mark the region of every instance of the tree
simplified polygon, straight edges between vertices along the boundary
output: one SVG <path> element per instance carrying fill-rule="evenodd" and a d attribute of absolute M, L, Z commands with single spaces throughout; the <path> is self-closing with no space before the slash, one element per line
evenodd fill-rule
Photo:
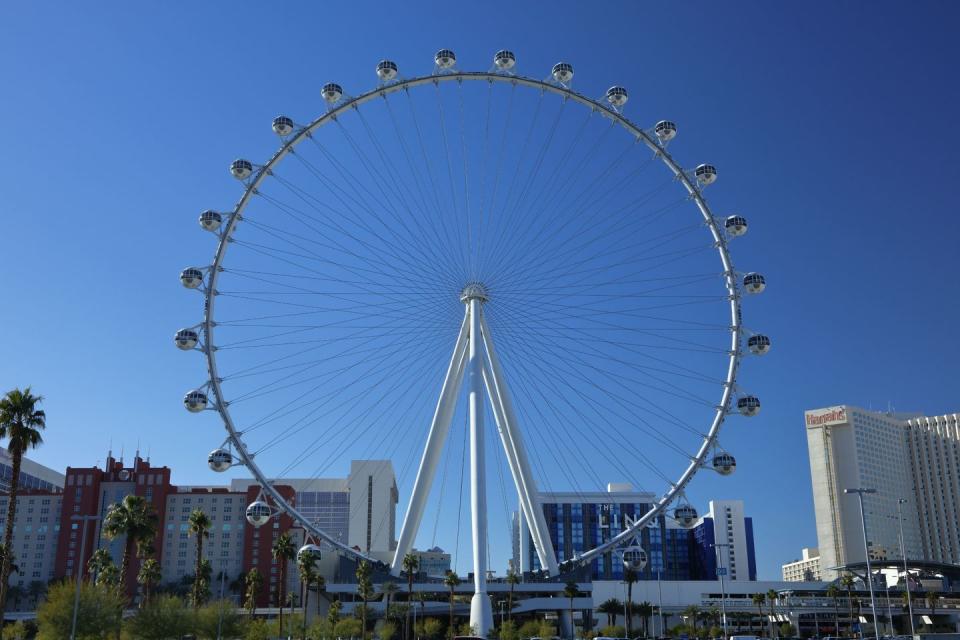
<path fill-rule="evenodd" d="M 33 602 L 34 607 L 38 606 L 40 598 L 46 594 L 47 590 L 47 583 L 39 580 L 34 580 L 29 583 L 27 591 Z"/>
<path fill-rule="evenodd" d="M 455 589 L 461 582 L 459 577 L 453 570 L 447 570 L 446 574 L 443 581 L 444 585 L 449 589 L 449 615 L 448 634 L 451 638 L 455 635 L 454 618 L 454 607 Z"/>
<path fill-rule="evenodd" d="M 3 620 L 6 604 L 9 579 L 14 558 L 12 543 L 19 488 L 19 479 L 23 456 L 28 450 L 36 448 L 43 442 L 41 432 L 45 427 L 45 412 L 36 407 L 43 401 L 42 396 L 34 396 L 31 392 L 31 387 L 21 390 L 16 388 L 8 392 L 0 401 L 0 439 L 9 438 L 7 447 L 12 463 L 7 514 L 3 542 L 4 553 L 0 567 L 0 620 Z M 0 639 L 2 639 L 2 625 L 0 625 Z"/>
<path fill-rule="evenodd" d="M 700 608 L 695 605 L 690 605 L 683 611 L 683 615 L 692 620 L 692 629 L 694 638 L 698 635 L 698 620 L 702 614 Z M 628 632 L 628 637 L 632 637 L 629 634 Z"/>
<path fill-rule="evenodd" d="M 362 637 L 365 640 L 366 638 L 368 612 L 368 603 L 374 594 L 373 585 L 371 577 L 372 573 L 372 567 L 369 562 L 365 560 L 361 560 L 358 564 L 356 569 L 357 591 L 363 602 L 363 608 L 360 616 Z"/>
<path fill-rule="evenodd" d="M 623 610 L 624 603 L 615 598 L 611 598 L 601 603 L 598 608 L 598 612 L 607 616 L 607 621 L 609 627 L 615 625 L 615 619 Z"/>
<path fill-rule="evenodd" d="M 838 637 L 840 634 L 839 609 L 839 605 L 838 603 L 840 591 L 836 584 L 830 584 L 825 591 L 825 595 L 833 601 L 835 617 L 835 627 L 833 635 Z M 818 633 L 814 635 L 820 635 Z"/>
<path fill-rule="evenodd" d="M 402 568 L 406 576 L 407 582 L 407 599 L 408 603 L 412 601 L 413 587 L 414 578 L 419 570 L 419 558 L 418 554 L 407 552 L 402 559 Z M 409 640 L 412 636 L 411 620 L 410 620 L 412 605 L 409 606 L 405 617 L 404 630 L 404 637 Z"/>
<path fill-rule="evenodd" d="M 390 614 L 390 604 L 391 600 L 398 590 L 397 584 L 389 581 L 383 583 L 381 586 L 381 593 L 383 594 L 385 606 L 384 613 L 385 620 L 389 622 Z"/>
<path fill-rule="evenodd" d="M 648 601 L 644 601 L 638 605 L 638 613 L 641 618 L 644 638 L 649 636 L 649 626 L 650 618 L 652 617 L 654 609 L 653 605 Z"/>
<path fill-rule="evenodd" d="M 191 512 L 188 519 L 188 534 L 196 537 L 196 550 L 194 579 L 191 594 L 193 609 L 199 608 L 202 603 L 204 589 L 202 572 L 203 550 L 203 541 L 209 537 L 212 524 L 210 518 L 199 507 Z"/>
<path fill-rule="evenodd" d="M 143 599 L 140 605 L 144 606 L 149 603 L 153 591 L 155 587 L 159 582 L 162 576 L 162 572 L 160 564 L 155 558 L 147 558 L 142 564 L 137 576 L 137 581 L 143 588 Z"/>
<path fill-rule="evenodd" d="M 119 631 L 120 620 L 115 613 L 124 605 L 114 586 L 95 585 L 84 581 L 80 586 L 80 597 L 77 612 L 77 638 L 101 638 Z M 68 581 L 53 584 L 48 591 L 47 598 L 38 609 L 37 614 L 40 630 L 37 640 L 63 640 L 70 637 L 74 603 L 75 583 Z"/>
<path fill-rule="evenodd" d="M 510 570 L 506 576 L 506 581 L 509 586 L 508 603 L 507 609 L 508 620 L 512 622 L 512 612 L 515 586 L 520 583 L 520 578 L 514 571 Z"/>
<path fill-rule="evenodd" d="M 361 621 L 354 618 L 346 618 L 338 622 L 334 628 L 334 635 L 339 638 L 354 638 L 363 633 L 363 629 Z"/>
<path fill-rule="evenodd" d="M 777 629 L 776 622 L 777 616 L 775 606 L 778 596 L 777 592 L 773 589 L 767 590 L 766 596 L 770 612 L 770 621 L 771 636 L 772 638 L 777 636 Z"/>
<path fill-rule="evenodd" d="M 303 587 L 303 618 L 302 639 L 306 640 L 306 614 L 308 605 L 310 585 L 313 583 L 316 569 L 316 558 L 313 553 L 306 552 L 298 555 L 297 560 L 297 565 L 299 577 Z"/>
<path fill-rule="evenodd" d="M 295 551 L 293 542 L 288 532 L 284 532 L 277 537 L 272 546 L 272 555 L 278 566 L 278 571 L 279 583 L 277 591 L 277 601 L 279 609 L 279 627 L 282 635 L 283 623 L 284 593 L 286 582 L 286 570 L 288 562 L 295 557 Z"/>
<path fill-rule="evenodd" d="M 766 601 L 766 597 L 764 593 L 755 593 L 752 597 L 752 603 L 758 607 L 759 617 L 759 635 L 763 636 L 763 606 Z"/>
<path fill-rule="evenodd" d="M 192 611 L 185 607 L 181 599 L 173 595 L 160 595 L 138 611 L 136 615 L 129 621 L 129 630 L 132 636 L 141 640 L 165 640 L 169 638 L 178 638 L 192 631 L 194 626 Z"/>
<path fill-rule="evenodd" d="M 321 607 L 320 600 L 321 596 L 326 600 L 326 589 L 325 578 L 318 570 L 314 576 L 314 582 L 317 592 L 317 597 L 316 612 L 319 617 Z"/>
<path fill-rule="evenodd" d="M 329 606 L 327 618 L 331 628 L 335 628 L 340 620 L 341 603 L 339 599 L 333 601 Z"/>
<path fill-rule="evenodd" d="M 637 573 L 632 569 L 625 568 L 623 580 L 627 585 L 627 596 L 626 603 L 627 607 L 625 624 L 628 638 L 633 638 L 632 628 L 633 614 L 633 608 L 632 591 L 633 585 L 638 579 Z"/>
<path fill-rule="evenodd" d="M 852 590 L 855 583 L 852 574 L 845 574 L 840 577 L 840 584 L 846 589 L 848 604 L 848 616 L 850 623 L 850 630 L 853 631 L 853 605 Z"/>
<path fill-rule="evenodd" d="M 263 578 L 258 569 L 253 568 L 246 574 L 245 585 L 245 597 L 244 604 L 248 611 L 252 619 L 263 585 Z"/>
<path fill-rule="evenodd" d="M 934 618 L 936 614 L 936 608 L 941 596 L 937 591 L 933 590 L 925 591 L 925 598 L 927 605 L 931 612 L 930 615 L 932 630 L 936 630 Z"/>
<path fill-rule="evenodd" d="M 108 550 L 104 548 L 100 548 L 93 553 L 87 563 L 88 572 L 95 575 L 95 584 L 103 586 L 116 586 L 119 579 L 119 570 L 114 564 L 111 556 Z"/>
<path fill-rule="evenodd" d="M 564 596 L 568 598 L 569 602 L 569 612 L 570 618 L 571 636 L 575 638 L 576 635 L 575 630 L 575 626 L 573 613 L 574 607 L 574 599 L 578 596 L 580 592 L 575 581 L 567 581 L 564 587 L 563 592 Z"/>
<path fill-rule="evenodd" d="M 121 561 L 118 585 L 122 596 L 126 594 L 125 588 L 130 564 L 130 560 L 135 548 L 141 549 L 145 542 L 152 542 L 157 530 L 158 522 L 157 517 L 151 506 L 143 496 L 127 495 L 121 501 L 110 506 L 104 518 L 103 533 L 110 540 L 125 537 Z"/>

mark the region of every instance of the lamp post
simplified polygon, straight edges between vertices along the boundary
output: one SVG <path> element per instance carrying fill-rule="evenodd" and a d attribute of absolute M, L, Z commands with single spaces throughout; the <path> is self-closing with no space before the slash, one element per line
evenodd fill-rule
<path fill-rule="evenodd" d="M 727 569 L 722 566 L 720 551 L 721 548 L 726 548 L 731 545 L 727 543 L 715 543 L 712 545 L 715 549 L 716 559 L 717 564 L 716 571 L 720 581 L 721 593 L 721 615 L 724 640 L 728 637 L 727 628 L 727 620 L 725 606 L 725 595 L 724 576 Z"/>
<path fill-rule="evenodd" d="M 901 556 L 904 564 L 904 576 L 908 605 L 908 612 L 910 623 L 911 636 L 915 636 L 913 613 L 912 606 L 912 599 L 910 590 L 909 575 L 907 560 L 905 553 L 905 542 L 903 530 L 903 526 L 902 505 L 908 501 L 903 498 L 899 498 L 897 506 L 898 510 L 898 518 Z"/>
<path fill-rule="evenodd" d="M 867 580 L 871 601 L 871 608 L 874 619 L 875 640 L 880 640 L 879 631 L 877 620 L 876 603 L 873 585 L 872 572 L 870 561 L 865 515 L 863 500 L 864 494 L 876 494 L 876 489 L 872 488 L 849 488 L 844 490 L 845 495 L 856 494 L 858 498 L 862 527 L 867 569 Z"/>
<path fill-rule="evenodd" d="M 660 637 L 665 637 L 664 617 L 663 613 L 661 579 L 661 571 L 658 567 L 657 575 L 658 591 L 658 615 L 660 623 Z"/>
<path fill-rule="evenodd" d="M 79 606 L 82 576 L 84 563 L 84 553 L 86 548 L 87 530 L 87 522 L 92 521 L 99 521 L 101 518 L 97 515 L 74 515 L 70 517 L 72 521 L 79 522 L 82 529 L 80 549 L 76 575 L 76 581 L 74 602 L 71 627 L 70 640 L 76 640 L 76 630 Z"/>

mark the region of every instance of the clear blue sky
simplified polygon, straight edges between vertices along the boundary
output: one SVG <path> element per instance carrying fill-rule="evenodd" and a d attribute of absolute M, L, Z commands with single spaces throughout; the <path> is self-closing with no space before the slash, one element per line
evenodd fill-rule
<path fill-rule="evenodd" d="M 770 285 L 762 303 L 751 306 L 749 322 L 773 336 L 776 348 L 760 367 L 750 366 L 749 389 L 764 400 L 763 414 L 726 442 L 741 463 L 733 478 L 703 477 L 691 497 L 700 505 L 708 498 L 742 498 L 755 523 L 760 577 L 777 578 L 780 565 L 816 543 L 802 410 L 839 403 L 931 413 L 960 411 L 960 349 L 955 331 L 960 285 L 958 210 L 951 196 L 960 169 L 955 27 L 960 10 L 949 2 L 836 4 L 706 3 L 525 3 L 504 12 L 430 3 L 312 3 L 98 4 L 6 2 L 0 8 L 0 184 L 6 302 L 0 325 L 6 338 L 0 351 L 0 388 L 29 385 L 47 397 L 48 443 L 33 457 L 53 468 L 101 462 L 111 441 L 115 450 L 149 449 L 154 462 L 173 466 L 175 483 L 212 483 L 203 458 L 220 433 L 202 433 L 180 404 L 182 392 L 203 377 L 201 368 L 171 347 L 171 333 L 200 310 L 177 282 L 177 271 L 210 251 L 209 237 L 197 231 L 195 215 L 209 205 L 236 200 L 237 187 L 224 168 L 237 155 L 264 159 L 276 143 L 266 126 L 278 112 L 320 113 L 319 86 L 334 78 L 356 93 L 373 85 L 372 66 L 383 56 L 425 71 L 436 48 L 453 47 L 466 68 L 487 69 L 492 52 L 505 46 L 517 52 L 523 71 L 540 78 L 561 58 L 576 64 L 578 88 L 598 93 L 615 82 L 631 89 L 630 116 L 645 123 L 667 114 L 681 125 L 685 157 L 708 159 L 720 167 L 723 198 L 755 222 L 738 264 L 765 272 Z"/>

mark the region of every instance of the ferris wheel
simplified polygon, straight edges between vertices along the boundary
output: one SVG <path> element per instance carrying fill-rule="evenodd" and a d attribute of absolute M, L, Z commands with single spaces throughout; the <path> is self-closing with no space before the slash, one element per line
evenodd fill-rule
<path fill-rule="evenodd" d="M 261 485 L 261 495 L 245 511 L 249 523 L 259 527 L 281 512 L 290 515 L 314 539 L 353 557 L 372 560 L 304 515 L 274 487 L 287 478 L 321 478 L 348 458 L 394 460 L 402 495 L 410 495 L 389 570 L 399 575 L 403 557 L 455 499 L 459 517 L 465 484 L 469 491 L 474 587 L 471 621 L 483 636 L 492 624 L 487 587 L 489 490 L 500 489 L 503 505 L 514 500 L 528 525 L 539 564 L 550 576 L 633 542 L 641 529 L 662 514 L 689 528 L 699 517 L 684 492 L 699 470 L 730 475 L 737 463 L 718 438 L 728 416 L 756 416 L 761 402 L 736 382 L 742 357 L 767 354 L 772 341 L 742 325 L 741 301 L 765 290 L 763 275 L 735 271 L 730 247 L 748 231 L 745 216 L 713 214 L 704 194 L 719 176 L 713 164 L 682 165 L 669 151 L 679 129 L 670 119 L 639 125 L 627 117 L 628 90 L 618 85 L 599 92 L 574 90 L 574 66 L 558 62 L 544 80 L 520 75 L 513 51 L 498 51 L 487 71 L 460 70 L 455 52 L 441 49 L 423 75 L 403 76 L 393 60 L 376 64 L 376 87 L 353 96 L 335 82 L 322 85 L 321 114 L 304 120 L 283 115 L 271 122 L 281 147 L 262 164 L 239 158 L 228 167 L 244 191 L 230 210 L 205 210 L 198 221 L 217 247 L 209 265 L 182 270 L 181 283 L 204 296 L 203 321 L 176 332 L 175 345 L 206 357 L 207 379 L 183 398 L 187 411 L 218 411 L 227 432 L 207 459 L 214 472 L 243 465 Z M 597 491 L 613 473 L 656 496 L 651 508 L 616 535 L 587 549 L 555 548 L 543 516 L 542 490 Z M 639 566 L 643 551 L 630 547 L 629 562 Z"/>

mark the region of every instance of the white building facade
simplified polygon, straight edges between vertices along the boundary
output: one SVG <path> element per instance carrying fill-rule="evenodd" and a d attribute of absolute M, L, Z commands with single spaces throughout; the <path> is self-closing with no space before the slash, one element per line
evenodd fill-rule
<path fill-rule="evenodd" d="M 910 467 L 914 486 L 920 535 L 925 559 L 938 562 L 960 564 L 960 413 L 938 416 L 907 419 L 907 438 Z"/>
<path fill-rule="evenodd" d="M 782 565 L 782 580 L 789 582 L 797 582 L 802 581 L 809 582 L 822 580 L 820 557 L 818 548 L 803 548 L 801 558 L 792 562 L 788 563 Z"/>

